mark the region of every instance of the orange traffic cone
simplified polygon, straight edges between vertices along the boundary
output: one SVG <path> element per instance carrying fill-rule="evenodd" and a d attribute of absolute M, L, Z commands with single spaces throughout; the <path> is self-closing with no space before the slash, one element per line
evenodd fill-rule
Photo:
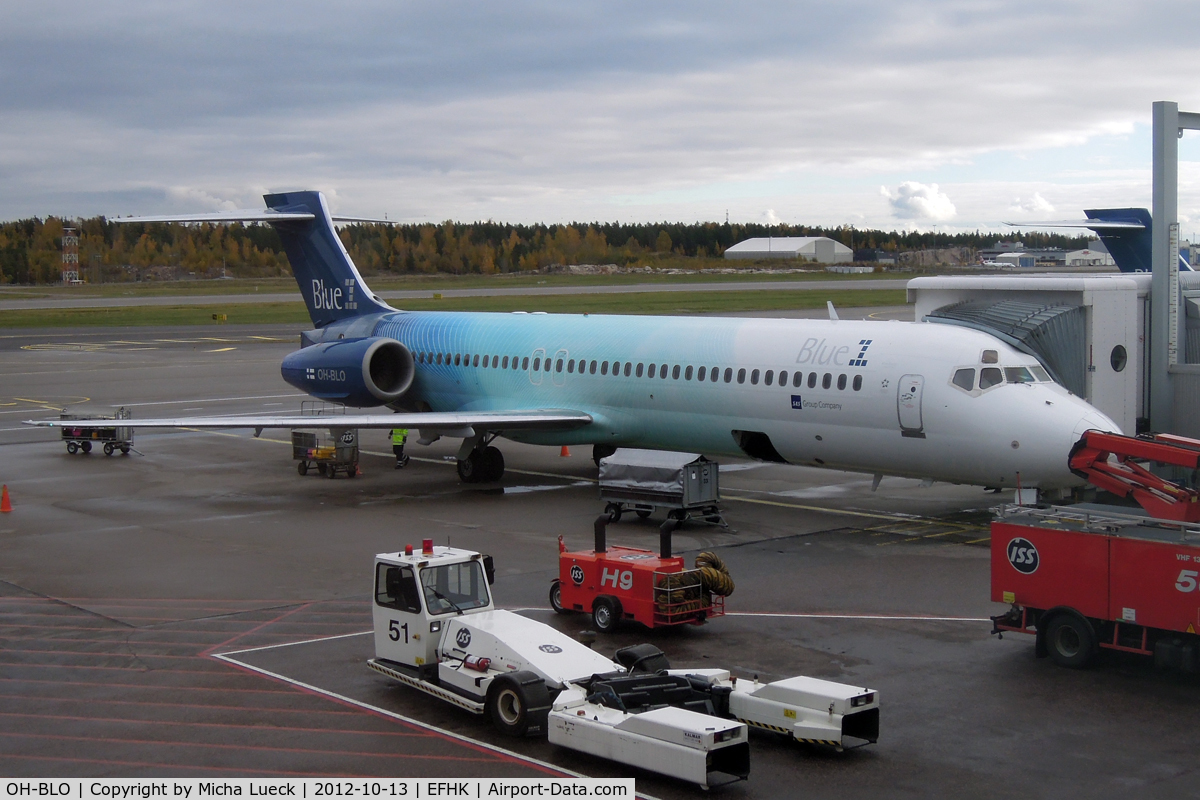
<path fill-rule="evenodd" d="M 560 457 L 570 457 L 570 452 L 568 446 L 562 445 L 560 453 Z"/>
<path fill-rule="evenodd" d="M 0 512 L 4 513 L 8 513 L 12 511 L 12 507 L 8 490 L 7 485 L 4 485 L 2 491 L 0 494 Z"/>

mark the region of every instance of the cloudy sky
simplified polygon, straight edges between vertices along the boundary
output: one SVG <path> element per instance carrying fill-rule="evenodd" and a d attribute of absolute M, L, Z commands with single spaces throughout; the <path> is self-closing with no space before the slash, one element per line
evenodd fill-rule
<path fill-rule="evenodd" d="M 0 217 L 199 211 L 260 205 L 264 190 L 321 188 L 337 212 L 415 221 L 724 220 L 932 229 L 996 228 L 1002 220 L 1080 217 L 1084 206 L 1150 205 L 1150 113 L 1153 100 L 1177 100 L 1182 110 L 1200 111 L 1200 4 L 1193 0 L 782 0 L 778 2 L 402 2 L 62 2 L 0 4 Z M 1200 132 L 1180 142 L 1180 215 L 1185 235 L 1200 227 Z"/>

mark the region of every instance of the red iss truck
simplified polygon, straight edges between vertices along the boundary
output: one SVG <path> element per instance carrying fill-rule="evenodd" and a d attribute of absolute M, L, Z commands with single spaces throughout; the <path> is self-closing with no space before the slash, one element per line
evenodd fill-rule
<path fill-rule="evenodd" d="M 1089 431 L 1072 452 L 1071 467 L 1094 484 L 1116 495 L 1135 499 L 1143 508 L 1090 504 L 1045 508 L 1007 506 L 991 525 L 991 600 L 1012 605 L 1008 613 L 993 618 L 993 633 L 1012 631 L 1036 634 L 1036 652 L 1065 667 L 1083 668 L 1104 648 L 1153 656 L 1158 664 L 1192 672 L 1200 671 L 1200 528 L 1200 494 L 1155 476 L 1139 462 L 1150 461 L 1200 469 L 1200 442 L 1174 437 L 1135 438 Z"/>

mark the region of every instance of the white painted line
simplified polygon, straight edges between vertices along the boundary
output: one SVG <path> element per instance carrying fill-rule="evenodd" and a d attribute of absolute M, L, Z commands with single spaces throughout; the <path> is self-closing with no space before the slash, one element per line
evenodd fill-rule
<path fill-rule="evenodd" d="M 528 756 L 477 740 L 425 723 L 413 718 L 309 684 L 285 676 L 230 657 L 226 654 L 213 654 L 214 658 L 233 664 L 284 683 L 357 707 L 472 746 L 499 754 L 514 760 L 538 766 L 567 776 L 581 778 L 592 777 L 581 773 Z M 649 796 L 638 793 L 649 800 L 656 800 Z"/>
<path fill-rule="evenodd" d="M 309 644 L 329 641 L 371 634 L 373 630 L 367 630 L 359 632 L 305 640 L 275 644 L 224 652 L 219 654 L 212 654 L 217 657 L 229 656 L 253 652 L 262 651 L 305 644 Z"/>
<path fill-rule="evenodd" d="M 177 404 L 189 402 L 200 402 L 205 403 L 244 400 L 258 400 L 288 398 L 307 398 L 309 395 L 298 393 L 293 394 L 281 394 L 261 396 L 251 396 L 208 398 L 195 398 L 179 400 L 133 403 L 125 403 L 120 405 L 132 407 Z"/>

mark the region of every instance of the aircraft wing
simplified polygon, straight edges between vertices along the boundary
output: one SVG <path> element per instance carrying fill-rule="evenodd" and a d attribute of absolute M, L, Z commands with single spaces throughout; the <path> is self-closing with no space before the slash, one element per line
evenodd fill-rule
<path fill-rule="evenodd" d="M 189 417 L 131 420 L 98 419 L 88 420 L 27 420 L 24 424 L 38 427 L 59 428 L 169 428 L 214 429 L 251 428 L 258 432 L 264 429 L 302 429 L 306 428 L 351 429 L 383 429 L 404 428 L 420 430 L 422 439 L 444 436 L 470 438 L 480 432 L 520 430 L 571 430 L 592 423 L 592 416 L 584 412 L 561 409 L 531 409 L 510 411 L 439 412 L 372 414 L 336 414 L 301 416 L 266 416 Z"/>
<path fill-rule="evenodd" d="M 268 222 L 309 221 L 315 219 L 315 214 L 308 212 L 283 212 L 270 209 L 239 209 L 220 212 L 204 212 L 180 215 L 153 215 L 109 218 L 107 222 L 118 223 L 191 223 Z M 394 224 L 397 221 L 378 218 L 331 215 L 332 222 Z"/>

